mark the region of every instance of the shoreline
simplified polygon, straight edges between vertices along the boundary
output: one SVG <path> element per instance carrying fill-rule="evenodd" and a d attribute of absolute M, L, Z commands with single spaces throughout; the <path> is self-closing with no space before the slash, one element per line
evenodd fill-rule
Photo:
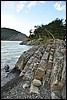
<path fill-rule="evenodd" d="M 58 65 L 57 64 L 57 56 L 59 60 L 60 59 L 62 60 L 60 60 L 61 62 L 61 67 L 64 63 L 63 69 L 65 69 L 60 72 L 62 73 L 66 71 L 65 68 L 65 52 L 67 52 L 63 50 L 65 50 L 65 44 L 64 42 L 60 40 L 56 40 L 56 42 L 54 45 L 53 41 L 49 42 L 46 44 L 39 46 L 35 46 L 29 50 L 23 53 L 19 58 L 15 66 L 16 70 L 13 69 L 14 73 L 18 71 L 18 72 L 17 76 L 8 82 L 2 87 L 1 88 L 1 98 L 5 98 L 9 99 L 14 98 L 14 99 L 18 98 L 19 99 L 24 98 L 22 99 L 27 98 L 33 98 L 38 99 L 36 98 L 45 99 L 49 99 L 53 98 L 57 99 L 66 98 L 66 97 L 65 93 L 63 97 L 64 90 L 65 91 L 64 87 L 66 83 L 64 82 L 66 81 L 64 77 L 65 76 L 61 76 L 61 81 L 57 80 L 59 83 L 60 85 L 62 82 L 62 86 L 58 85 L 58 83 L 55 83 L 59 86 L 56 87 L 54 86 L 55 81 L 56 77 L 53 73 L 53 72 L 56 73 L 55 68 L 54 70 L 54 65 L 58 66 L 58 69 L 59 70 L 60 70 L 59 67 L 60 69 L 60 64 Z M 59 52 L 61 49 L 61 55 Z M 60 90 L 62 94 L 60 94 L 59 90 Z M 57 71 L 58 75 L 60 74 Z M 63 59 L 61 59 L 62 56 Z M 58 87 L 58 89 L 56 88 Z M 46 65 L 48 66 L 45 66 Z M 53 79 L 55 80 L 52 80 Z M 40 81 L 37 81 L 38 80 Z"/>
<path fill-rule="evenodd" d="M 22 53 L 25 51 L 29 50 L 30 48 L 32 48 L 32 46 L 26 46 L 26 45 L 23 45 L 21 46 L 19 45 L 20 42 L 16 41 L 15 43 L 14 41 L 10 41 L 9 43 L 8 41 L 4 42 L 2 41 L 2 44 L 1 45 L 2 47 L 1 47 L 1 86 L 3 86 L 6 82 L 9 81 L 10 79 L 12 79 L 13 76 L 14 76 L 14 74 L 12 75 L 12 73 L 10 73 L 10 72 L 15 67 L 15 65 L 18 59 L 18 60 Z M 5 72 L 5 66 L 7 66 L 7 65 L 9 66 L 9 72 Z M 7 76 L 9 76 L 9 80 Z M 10 74 L 9 73 L 10 73 Z"/>

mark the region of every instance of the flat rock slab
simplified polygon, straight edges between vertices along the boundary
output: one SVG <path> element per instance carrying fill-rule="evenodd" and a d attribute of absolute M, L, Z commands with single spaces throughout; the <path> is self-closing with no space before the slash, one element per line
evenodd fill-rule
<path fill-rule="evenodd" d="M 54 93 L 53 91 L 51 94 L 51 99 L 62 99 Z"/>
<path fill-rule="evenodd" d="M 39 94 L 39 92 L 38 87 L 34 86 L 31 82 L 30 92 L 28 93 L 33 94 L 34 93 Z"/>
<path fill-rule="evenodd" d="M 39 87 L 37 86 L 41 86 L 41 81 L 36 79 L 35 78 L 32 82 L 33 85 Z"/>

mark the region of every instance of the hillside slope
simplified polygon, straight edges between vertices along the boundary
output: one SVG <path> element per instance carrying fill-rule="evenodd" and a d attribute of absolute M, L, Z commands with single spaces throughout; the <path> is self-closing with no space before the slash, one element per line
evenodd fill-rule
<path fill-rule="evenodd" d="M 19 41 L 23 41 L 27 39 L 27 36 L 24 34 L 15 30 L 7 28 L 1 28 L 1 40 L 6 40 Z"/>

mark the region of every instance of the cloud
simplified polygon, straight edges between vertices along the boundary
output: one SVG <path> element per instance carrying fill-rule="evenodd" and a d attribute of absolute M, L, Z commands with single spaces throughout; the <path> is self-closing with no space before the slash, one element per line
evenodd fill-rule
<path fill-rule="evenodd" d="M 28 14 L 30 12 L 27 10 L 24 11 Z"/>
<path fill-rule="evenodd" d="M 38 1 L 43 4 L 46 2 L 44 1 Z"/>
<path fill-rule="evenodd" d="M 54 4 L 54 8 L 59 11 L 65 10 L 65 5 L 61 6 L 61 1 L 59 1 Z"/>
<path fill-rule="evenodd" d="M 19 11 L 23 10 L 21 9 L 25 7 L 30 9 L 34 6 L 39 2 L 39 3 L 44 4 L 46 2 L 44 1 L 20 1 L 18 5 L 17 6 L 17 12 L 21 12 Z M 26 13 L 29 13 L 27 12 L 29 11 L 25 10 Z M 26 5 L 26 3 L 27 3 L 27 4 Z"/>
<path fill-rule="evenodd" d="M 17 6 L 17 10 L 15 11 L 20 12 L 20 9 L 21 11 L 24 6 L 25 8 L 25 5 L 23 1 L 20 1 L 18 5 Z"/>
<path fill-rule="evenodd" d="M 13 1 L 1 1 L 1 6 L 7 7 L 5 6 L 12 7 L 13 7 L 14 3 Z"/>
<path fill-rule="evenodd" d="M 26 6 L 30 9 L 34 6 L 36 5 L 37 1 L 32 1 Z"/>

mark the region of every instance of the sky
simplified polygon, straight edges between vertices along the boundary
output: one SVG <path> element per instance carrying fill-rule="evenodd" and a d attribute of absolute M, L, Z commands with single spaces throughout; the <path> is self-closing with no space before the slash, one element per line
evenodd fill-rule
<path fill-rule="evenodd" d="M 30 29 L 33 29 L 34 31 L 34 26 L 37 25 L 43 25 L 41 24 L 45 25 L 51 22 L 57 18 L 62 19 L 64 19 L 65 21 L 66 17 L 66 1 L 1 1 L 1 28 L 5 27 L 8 28 L 14 29 L 18 31 L 27 35 L 28 37 L 30 33 L 29 34 Z"/>

